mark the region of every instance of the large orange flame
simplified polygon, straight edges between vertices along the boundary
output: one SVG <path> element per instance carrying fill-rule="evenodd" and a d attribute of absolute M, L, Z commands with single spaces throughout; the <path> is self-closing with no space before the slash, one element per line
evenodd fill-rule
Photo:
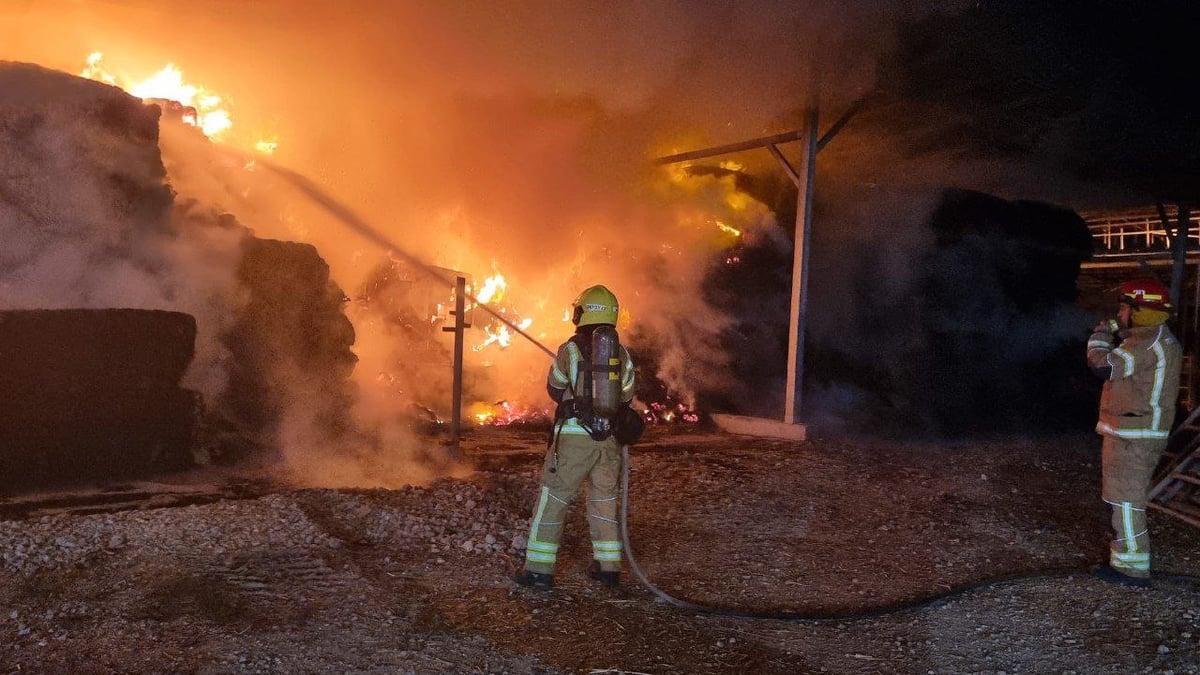
<path fill-rule="evenodd" d="M 81 76 L 116 86 L 144 100 L 156 102 L 163 101 L 175 102 L 182 107 L 180 117 L 183 122 L 197 127 L 208 137 L 214 140 L 221 140 L 221 135 L 233 126 L 233 119 L 224 104 L 224 97 L 204 87 L 186 82 L 181 69 L 170 63 L 149 77 L 138 81 L 127 78 L 119 79 L 106 70 L 103 61 L 103 53 L 97 51 L 88 55 Z M 255 150 L 267 154 L 273 153 L 278 145 L 278 139 L 260 139 L 254 146 Z"/>

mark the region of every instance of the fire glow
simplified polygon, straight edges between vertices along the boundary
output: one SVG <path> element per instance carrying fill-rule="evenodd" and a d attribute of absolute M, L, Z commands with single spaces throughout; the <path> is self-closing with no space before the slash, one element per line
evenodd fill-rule
<path fill-rule="evenodd" d="M 486 304 L 493 301 L 498 302 L 503 300 L 507 287 L 507 280 L 500 274 L 496 274 L 484 280 L 481 290 L 475 296 L 481 304 Z"/>
<path fill-rule="evenodd" d="M 85 68 L 79 73 L 83 77 L 119 87 L 132 95 L 139 97 L 148 103 L 165 104 L 164 113 L 177 114 L 181 121 L 197 128 L 210 139 L 221 140 L 221 136 L 233 126 L 232 118 L 224 103 L 224 97 L 204 87 L 186 82 L 181 70 L 171 63 L 149 77 L 139 81 L 126 78 L 119 79 L 104 68 L 102 52 L 97 51 L 88 55 Z M 254 146 L 255 150 L 264 154 L 272 154 L 278 146 L 278 139 L 260 139 Z"/>
<path fill-rule="evenodd" d="M 507 279 L 501 274 L 497 273 L 485 279 L 479 291 L 475 296 L 480 305 L 492 305 L 499 314 L 509 314 L 509 308 L 502 303 L 506 297 L 508 286 Z M 506 324 L 498 319 L 492 318 L 488 324 L 481 326 L 486 339 L 471 348 L 478 353 L 494 343 L 501 349 L 509 347 L 512 343 L 512 332 Z M 527 317 L 513 322 L 520 330 L 526 330 L 534 321 Z"/>
<path fill-rule="evenodd" d="M 503 399 L 493 404 L 477 403 L 470 406 L 469 417 L 479 426 L 508 426 L 514 424 L 544 421 L 550 417 L 550 413 L 546 410 L 522 406 Z"/>
<path fill-rule="evenodd" d="M 643 415 L 646 421 L 653 424 L 694 424 L 699 422 L 699 413 L 693 408 L 683 403 L 651 402 Z"/>

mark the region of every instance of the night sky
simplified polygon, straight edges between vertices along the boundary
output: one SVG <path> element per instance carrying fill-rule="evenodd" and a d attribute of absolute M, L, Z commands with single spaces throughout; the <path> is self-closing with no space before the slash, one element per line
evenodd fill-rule
<path fill-rule="evenodd" d="M 1170 199 L 1197 197 L 1195 178 L 1200 174 L 1200 126 L 1193 97 L 1200 80 L 1195 68 L 1191 34 L 1200 23 L 1200 10 L 1194 3 L 1072 2 L 983 2 L 961 14 L 926 18 L 902 30 L 899 47 L 882 70 L 881 82 L 888 92 L 915 106 L 914 117 L 906 131 L 912 139 L 912 152 L 945 144 L 977 157 L 1026 156 L 1089 180 L 1109 181 Z"/>

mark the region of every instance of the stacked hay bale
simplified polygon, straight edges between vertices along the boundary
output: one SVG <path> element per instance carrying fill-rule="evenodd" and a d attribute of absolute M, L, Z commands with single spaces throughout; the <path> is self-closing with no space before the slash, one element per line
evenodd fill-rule
<path fill-rule="evenodd" d="M 1099 385 L 1087 370 L 1082 354 L 1094 318 L 1076 305 L 1080 263 L 1092 255 L 1092 239 L 1082 219 L 1072 211 L 1038 202 L 1009 201 L 973 191 L 947 190 L 929 223 L 936 242 L 923 261 L 924 277 L 919 298 L 912 308 L 919 313 L 923 343 L 908 393 L 916 415 L 924 415 L 936 430 L 952 435 L 982 432 L 1026 433 L 1088 428 L 1094 418 Z"/>
<path fill-rule="evenodd" d="M 196 327 L 192 316 L 176 312 L 124 309 L 98 310 L 93 309 L 0 311 L 0 440 L 0 489 L 95 478 L 127 477 L 186 465 L 191 459 L 189 449 L 199 404 L 195 393 L 180 387 L 180 381 L 192 359 Z"/>
<path fill-rule="evenodd" d="M 255 449 L 278 447 L 285 440 L 281 428 L 297 420 L 332 440 L 348 430 L 353 391 L 347 381 L 354 364 L 352 327 L 343 314 L 344 294 L 330 279 L 328 266 L 313 246 L 260 239 L 219 206 L 174 196 L 160 150 L 160 109 L 111 86 L 28 64 L 0 62 L 0 273 L 0 489 L 83 480 L 130 478 L 196 461 L 235 461 Z"/>
<path fill-rule="evenodd" d="M 268 441 L 278 440 L 280 426 L 290 421 L 288 416 L 302 415 L 313 430 L 331 441 L 347 432 L 355 393 L 349 379 L 357 360 L 351 349 L 355 339 L 354 328 L 342 310 L 347 297 L 331 279 L 329 267 L 313 246 L 300 243 L 252 238 L 245 240 L 238 277 L 249 293 L 249 301 L 237 311 L 237 320 L 223 340 L 233 356 L 229 369 L 230 382 L 217 408 L 239 428 L 257 434 L 265 434 Z"/>

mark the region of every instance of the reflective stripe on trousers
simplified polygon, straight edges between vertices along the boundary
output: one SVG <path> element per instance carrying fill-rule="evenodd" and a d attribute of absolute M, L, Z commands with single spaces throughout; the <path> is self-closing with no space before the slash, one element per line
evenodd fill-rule
<path fill-rule="evenodd" d="M 1127 439 L 1104 435 L 1102 446 L 1102 497 L 1111 506 L 1113 535 L 1110 544 L 1110 567 L 1131 576 L 1148 577 L 1150 573 L 1150 543 L 1147 530 L 1146 499 L 1154 470 L 1165 446 L 1165 441 L 1154 439 Z"/>
<path fill-rule="evenodd" d="M 622 545 L 619 540 L 613 541 L 593 540 L 592 542 L 594 559 L 601 562 L 620 562 L 622 553 Z"/>
<path fill-rule="evenodd" d="M 1136 507 L 1130 502 L 1107 502 L 1113 507 L 1112 522 L 1114 536 L 1110 545 L 1110 566 L 1114 569 L 1130 576 L 1141 577 L 1148 577 L 1150 573 L 1150 564 L 1151 560 L 1145 508 Z"/>
<path fill-rule="evenodd" d="M 584 478 L 588 478 L 588 495 L 587 512 L 594 557 L 605 571 L 619 571 L 622 551 L 617 518 L 621 451 L 613 438 L 598 442 L 589 437 L 563 434 L 557 440 L 558 456 L 556 470 L 552 471 L 554 451 L 548 452 L 542 471 L 542 488 L 533 515 L 526 553 L 525 569 L 544 574 L 553 574 L 568 508 Z"/>
<path fill-rule="evenodd" d="M 557 534 L 550 540 L 539 539 L 542 528 L 557 526 L 561 529 L 561 522 L 548 522 L 544 520 L 548 504 L 559 499 L 550 493 L 549 489 L 543 486 L 533 517 L 526 553 L 527 562 L 548 565 L 552 569 L 557 560 L 558 540 Z"/>

